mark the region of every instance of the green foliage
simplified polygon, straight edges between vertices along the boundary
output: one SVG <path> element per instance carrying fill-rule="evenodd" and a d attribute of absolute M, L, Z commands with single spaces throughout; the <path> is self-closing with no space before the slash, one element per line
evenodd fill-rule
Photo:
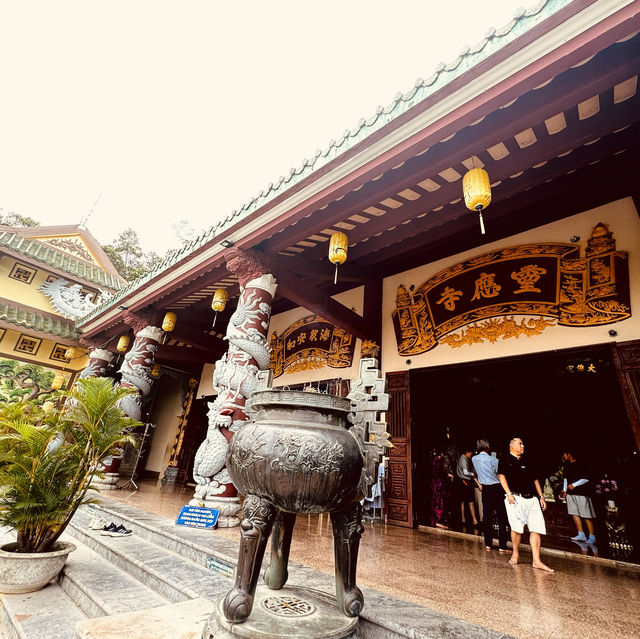
<path fill-rule="evenodd" d="M 30 227 L 37 226 L 40 224 L 36 219 L 13 212 L 4 213 L 0 207 L 0 224 L 11 227 Z"/>
<path fill-rule="evenodd" d="M 141 247 L 138 235 L 132 228 L 127 228 L 116 237 L 112 244 L 101 246 L 119 273 L 128 281 L 132 281 L 141 277 L 153 269 L 162 259 L 159 255 L 154 252 L 144 252 Z"/>
<path fill-rule="evenodd" d="M 72 390 L 58 392 L 59 408 L 46 411 L 32 401 L 17 405 L 5 406 L 0 409 L 0 474 L 0 526 L 10 526 L 17 531 L 18 552 L 47 552 L 62 533 L 79 507 L 94 500 L 88 493 L 92 479 L 100 473 L 100 464 L 126 443 L 136 443 L 132 430 L 141 424 L 127 417 L 119 407 L 119 401 L 131 392 L 114 385 L 110 378 L 80 378 Z"/>
<path fill-rule="evenodd" d="M 10 402 L 21 401 L 25 399 L 37 399 L 40 404 L 46 400 L 51 392 L 51 385 L 55 376 L 53 371 L 33 363 L 23 364 L 15 360 L 0 359 L 0 401 Z"/>

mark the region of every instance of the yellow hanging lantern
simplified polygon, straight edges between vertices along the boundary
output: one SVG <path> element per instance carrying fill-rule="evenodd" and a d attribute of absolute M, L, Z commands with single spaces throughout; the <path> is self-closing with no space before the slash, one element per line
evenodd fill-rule
<path fill-rule="evenodd" d="M 174 330 L 176 324 L 177 316 L 174 312 L 167 312 L 164 316 L 162 324 L 162 330 L 166 332 L 170 332 Z"/>
<path fill-rule="evenodd" d="M 344 263 L 347 259 L 348 239 L 345 233 L 340 232 L 336 232 L 331 235 L 330 241 L 328 257 L 331 263 L 335 264 L 336 270 L 335 268 L 334 284 L 337 284 L 337 278 L 338 266 Z"/>
<path fill-rule="evenodd" d="M 161 374 L 162 369 L 161 365 L 156 363 L 153 366 L 150 373 L 151 377 L 155 378 L 159 378 Z"/>
<path fill-rule="evenodd" d="M 214 320 L 212 326 L 215 326 L 216 321 L 218 312 L 221 312 L 225 309 L 228 298 L 227 290 L 224 288 L 220 288 L 215 290 L 211 305 L 211 307 L 215 312 Z"/>
<path fill-rule="evenodd" d="M 65 351 L 65 358 L 70 360 L 76 357 L 77 352 L 77 348 L 73 346 L 69 346 Z"/>
<path fill-rule="evenodd" d="M 42 408 L 45 413 L 49 413 L 50 412 L 55 408 L 55 404 L 51 401 L 47 401 L 43 403 Z"/>
<path fill-rule="evenodd" d="M 122 335 L 119 339 L 117 345 L 117 351 L 122 352 L 126 352 L 129 346 L 130 340 L 128 335 Z"/>
<path fill-rule="evenodd" d="M 470 210 L 478 212 L 480 223 L 481 233 L 484 234 L 485 230 L 483 221 L 482 212 L 491 202 L 491 195 L 490 182 L 488 174 L 483 168 L 473 168 L 464 175 L 462 183 L 465 204 Z"/>
<path fill-rule="evenodd" d="M 65 378 L 62 374 L 58 373 L 54 378 L 52 381 L 51 385 L 51 389 L 54 390 L 58 390 L 62 387 L 65 382 Z"/>

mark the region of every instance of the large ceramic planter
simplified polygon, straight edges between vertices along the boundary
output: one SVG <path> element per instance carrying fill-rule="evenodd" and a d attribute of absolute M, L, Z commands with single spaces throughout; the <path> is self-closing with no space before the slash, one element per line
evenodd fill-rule
<path fill-rule="evenodd" d="M 14 541 L 0 547 L 0 593 L 26 593 L 39 590 L 49 583 L 62 569 L 67 559 L 69 553 L 76 549 L 75 545 L 69 542 L 57 542 L 54 546 L 55 550 L 43 553 L 18 553 L 14 551 L 17 545 Z"/>

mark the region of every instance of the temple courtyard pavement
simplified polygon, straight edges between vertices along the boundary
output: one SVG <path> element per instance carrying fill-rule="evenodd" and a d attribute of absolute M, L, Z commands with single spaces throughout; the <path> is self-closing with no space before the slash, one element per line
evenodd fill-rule
<path fill-rule="evenodd" d="M 509 555 L 486 551 L 481 536 L 426 529 L 410 529 L 365 521 L 365 530 L 361 541 L 358 568 L 358 583 L 385 593 L 521 639 L 619 639 L 640 637 L 640 567 L 552 550 L 547 551 L 542 558 L 556 571 L 552 575 L 531 568 L 529 553 L 525 550 L 521 556 L 522 563 L 515 566 L 508 564 Z M 331 524 L 327 515 L 298 516 L 292 544 L 291 560 L 329 574 L 333 574 L 333 558 Z M 139 492 L 116 490 L 103 494 L 107 497 L 173 519 L 191 497 L 191 489 L 159 485 L 154 482 L 142 482 Z M 232 541 L 239 540 L 240 529 L 217 529 L 211 533 L 214 546 L 216 537 Z"/>

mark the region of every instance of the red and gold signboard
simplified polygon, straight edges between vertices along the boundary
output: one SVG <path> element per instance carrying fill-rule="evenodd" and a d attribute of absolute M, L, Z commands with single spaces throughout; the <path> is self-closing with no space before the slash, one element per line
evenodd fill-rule
<path fill-rule="evenodd" d="M 352 365 L 355 347 L 355 340 L 351 334 L 315 315 L 311 315 L 300 320 L 289 326 L 279 337 L 275 330 L 270 339 L 271 355 L 270 367 L 275 378 L 286 372 L 294 372 L 327 366 L 333 368 L 347 368 Z"/>
<path fill-rule="evenodd" d="M 555 243 L 522 245 L 485 254 L 455 265 L 436 274 L 412 293 L 403 286 L 399 286 L 393 318 L 399 354 L 408 355 L 423 353 L 435 347 L 442 337 L 464 326 L 485 318 L 510 315 L 536 315 L 556 318 L 558 324 L 566 326 L 589 326 L 613 323 L 631 317 L 628 264 L 628 253 L 616 251 L 612 234 L 604 224 L 598 224 L 588 242 L 585 258 L 579 258 L 579 245 Z"/>

